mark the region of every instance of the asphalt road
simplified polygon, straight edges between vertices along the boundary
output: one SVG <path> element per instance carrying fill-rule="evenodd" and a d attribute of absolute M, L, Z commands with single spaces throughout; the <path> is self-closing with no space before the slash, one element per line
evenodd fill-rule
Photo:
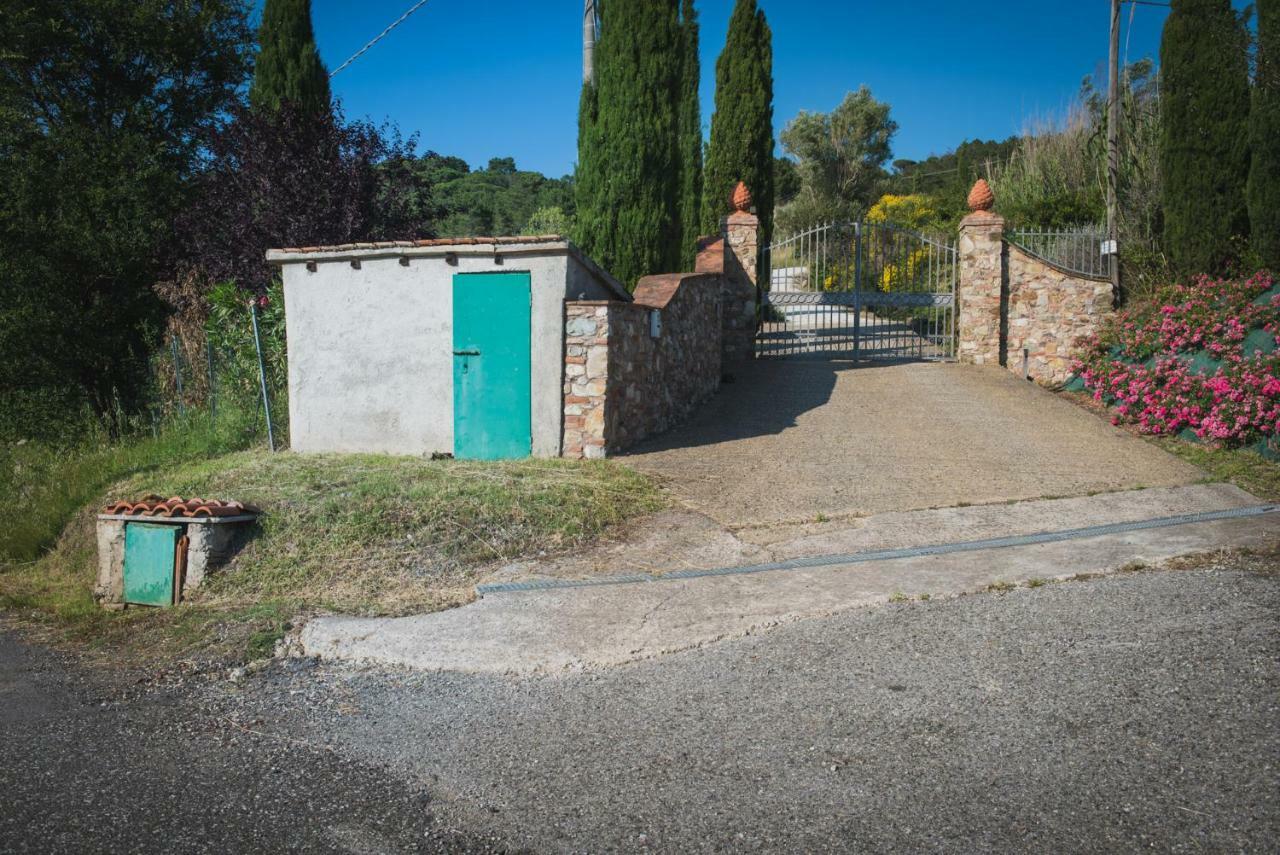
<path fill-rule="evenodd" d="M 0 645 L 0 851 L 279 849 L 370 852 L 494 846 L 546 851 L 1274 851 L 1280 825 L 1280 576 L 1252 571 L 1236 559 L 1203 569 L 1136 573 L 999 594 L 897 604 L 781 626 L 769 632 L 632 665 L 553 677 L 509 678 L 365 670 L 300 661 L 279 663 L 239 683 L 192 678 L 98 696 L 94 677 L 8 640 Z"/>

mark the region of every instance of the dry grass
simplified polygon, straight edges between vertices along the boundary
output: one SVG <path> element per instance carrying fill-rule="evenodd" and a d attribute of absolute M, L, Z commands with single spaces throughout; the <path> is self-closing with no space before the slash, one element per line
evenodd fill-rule
<path fill-rule="evenodd" d="M 98 644 L 156 648 L 167 656 L 212 648 L 235 658 L 265 652 L 296 614 L 320 611 L 389 615 L 436 610 L 467 602 L 484 568 L 499 562 L 554 553 L 576 547 L 622 521 L 663 507 L 666 499 L 646 477 L 616 463 L 534 460 L 487 463 L 373 456 L 316 456 L 254 451 L 160 469 L 120 481 L 72 519 L 52 551 L 32 563 L 10 565 L 0 576 L 0 606 L 44 624 L 67 638 Z M 150 493 L 239 499 L 265 509 L 253 540 L 225 571 L 178 609 L 108 613 L 95 606 L 90 595 L 95 574 L 94 509 L 104 498 Z"/>

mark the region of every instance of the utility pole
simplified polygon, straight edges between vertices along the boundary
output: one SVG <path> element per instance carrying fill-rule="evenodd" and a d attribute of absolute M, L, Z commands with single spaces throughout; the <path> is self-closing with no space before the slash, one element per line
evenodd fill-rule
<path fill-rule="evenodd" d="M 594 79 L 594 54 L 598 31 L 598 12 L 596 0 L 585 0 L 584 5 L 583 28 L 583 84 L 592 83 Z"/>
<path fill-rule="evenodd" d="M 1119 80 L 1119 52 L 1121 9 L 1121 0 L 1111 0 L 1110 41 L 1107 130 L 1107 243 L 1110 277 L 1113 287 L 1113 295 L 1118 300 L 1120 296 L 1120 270 L 1118 248 L 1117 208 L 1117 191 L 1119 176 L 1119 117 L 1120 113 Z"/>

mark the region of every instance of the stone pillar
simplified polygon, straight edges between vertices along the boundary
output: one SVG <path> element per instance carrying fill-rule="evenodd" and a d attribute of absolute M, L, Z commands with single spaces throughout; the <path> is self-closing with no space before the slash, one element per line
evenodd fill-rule
<path fill-rule="evenodd" d="M 722 222 L 724 261 L 724 285 L 721 296 L 723 308 L 722 343 L 724 361 L 731 362 L 751 357 L 756 324 L 757 283 L 759 251 L 759 219 L 750 209 L 752 198 L 744 183 L 740 181 L 736 186 L 731 199 L 733 210 Z"/>
<path fill-rule="evenodd" d="M 958 359 L 962 362 L 980 365 L 1000 365 L 1002 355 L 1003 219 L 993 211 L 994 197 L 986 181 L 980 178 L 969 194 L 968 201 L 971 213 L 961 221 L 959 238 L 958 327 Z"/>
<path fill-rule="evenodd" d="M 606 456 L 605 413 L 608 381 L 608 359 L 610 316 L 610 304 L 606 301 L 567 301 L 565 305 L 565 355 L 563 397 L 564 414 L 561 456 L 568 458 L 601 458 Z"/>

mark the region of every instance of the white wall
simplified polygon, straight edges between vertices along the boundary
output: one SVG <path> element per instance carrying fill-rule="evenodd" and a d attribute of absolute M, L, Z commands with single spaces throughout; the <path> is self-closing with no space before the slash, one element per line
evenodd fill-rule
<path fill-rule="evenodd" d="M 270 253 L 270 260 L 282 262 L 288 339 L 290 438 L 293 449 L 303 452 L 381 452 L 418 455 L 453 451 L 452 281 L 455 273 L 530 272 L 533 299 L 531 325 L 532 444 L 534 456 L 558 456 L 562 437 L 563 300 L 617 298 L 605 276 L 560 244 L 523 251 L 502 247 L 501 262 L 477 247 L 459 247 L 455 265 L 447 264 L 442 252 L 422 254 L 369 251 L 362 252 Z M 307 270 L 307 261 L 315 262 L 315 272 Z M 352 268 L 351 258 L 359 259 L 359 269 Z"/>

